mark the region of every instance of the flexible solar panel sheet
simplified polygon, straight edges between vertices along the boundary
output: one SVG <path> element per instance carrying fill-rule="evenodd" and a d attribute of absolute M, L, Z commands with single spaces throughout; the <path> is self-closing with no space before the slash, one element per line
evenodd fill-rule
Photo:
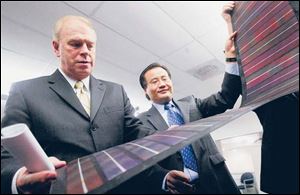
<path fill-rule="evenodd" d="M 66 166 L 58 170 L 58 179 L 52 184 L 51 193 L 65 193 L 69 194 L 88 193 L 104 193 L 153 165 L 184 147 L 190 144 L 229 122 L 270 101 L 276 98 L 287 94 L 299 90 L 299 27 L 298 20 L 292 8 L 288 2 L 266 1 L 253 2 L 251 1 L 243 2 L 236 2 L 236 7 L 233 14 L 233 28 L 238 31 L 236 46 L 238 50 L 238 59 L 242 74 L 243 95 L 243 99 L 241 108 L 196 121 L 170 130 L 160 131 L 144 138 L 107 149 L 72 161 Z"/>
<path fill-rule="evenodd" d="M 242 70 L 243 78 L 243 98 L 242 105 L 247 105 L 261 101 L 270 101 L 276 99 L 284 94 L 288 94 L 299 90 L 299 23 L 294 10 L 288 1 L 237 1 L 235 9 L 232 17 L 233 23 L 233 29 L 238 32 L 236 43 L 238 53 L 239 64 Z"/>

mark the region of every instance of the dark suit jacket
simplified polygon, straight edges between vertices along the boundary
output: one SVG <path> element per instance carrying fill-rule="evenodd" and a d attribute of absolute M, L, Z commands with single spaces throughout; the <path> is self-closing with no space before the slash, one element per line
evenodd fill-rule
<path fill-rule="evenodd" d="M 225 160 L 219 152 L 213 140 L 209 134 L 198 141 L 192 144 L 197 160 L 199 169 L 199 174 L 198 193 L 240 193 L 235 183 L 224 162 Z M 191 122 L 223 112 L 229 108 L 233 107 L 240 93 L 241 88 L 240 77 L 225 73 L 225 75 L 221 91 L 204 99 L 200 99 L 189 96 L 178 101 L 174 101 L 176 105 L 180 110 L 184 117 L 185 123 Z M 149 191 L 156 193 L 164 193 L 152 186 L 157 186 L 161 190 L 163 180 L 167 172 L 171 170 L 179 170 L 183 171 L 183 162 L 179 151 L 177 153 L 160 162 L 160 167 L 156 166 L 151 169 L 148 178 L 150 179 L 144 187 L 145 188 L 150 187 Z M 159 131 L 165 130 L 169 127 L 156 108 L 153 105 L 152 108 L 139 116 L 143 123 L 150 128 L 153 128 Z"/>
<path fill-rule="evenodd" d="M 134 117 L 134 110 L 122 86 L 114 83 L 95 79 L 92 75 L 90 80 L 91 94 L 91 117 L 88 116 L 70 85 L 58 70 L 53 75 L 20 82 L 15 84 L 12 88 L 6 104 L 5 115 L 0 126 L 3 127 L 17 123 L 26 123 L 48 156 L 54 156 L 62 160 L 70 161 L 74 159 L 100 151 L 110 147 L 118 145 L 136 138 L 148 134 L 148 130 L 141 122 L 138 118 Z M 15 173 L 21 166 L 10 154 L 1 148 L 1 193 L 11 193 L 11 186 L 12 178 Z"/>
<path fill-rule="evenodd" d="M 261 190 L 268 193 L 299 193 L 299 93 L 294 93 L 282 97 L 264 105 L 255 110 L 256 113 L 263 127 L 262 149 L 261 156 Z"/>

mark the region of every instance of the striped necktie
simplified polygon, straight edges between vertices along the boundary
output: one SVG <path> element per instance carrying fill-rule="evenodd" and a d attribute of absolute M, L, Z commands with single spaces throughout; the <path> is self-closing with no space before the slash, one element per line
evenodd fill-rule
<path fill-rule="evenodd" d="M 85 91 L 84 90 L 84 83 L 81 81 L 77 81 L 75 84 L 74 88 L 76 89 L 76 94 L 82 105 L 85 110 L 88 114 L 89 116 L 90 114 L 90 102 L 89 97 Z"/>

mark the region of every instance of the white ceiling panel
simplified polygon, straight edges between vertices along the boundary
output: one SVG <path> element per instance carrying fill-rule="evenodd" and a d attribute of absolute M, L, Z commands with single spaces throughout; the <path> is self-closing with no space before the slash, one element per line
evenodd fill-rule
<path fill-rule="evenodd" d="M 19 25 L 11 21 L 4 17 L 1 17 L 1 47 L 19 54 L 21 54 L 31 58 L 40 60 L 44 62 L 48 63 L 54 58 L 54 54 L 51 48 L 51 38 L 39 33 L 40 32 L 33 31 L 21 25 Z"/>
<path fill-rule="evenodd" d="M 80 15 L 84 15 L 62 2 L 56 1 L 7 1 L 2 3 L 1 4 L 1 14 L 9 18 L 19 24 L 35 30 L 44 34 L 52 38 L 52 30 L 55 23 L 59 18 L 65 15 L 73 14 Z"/>
<path fill-rule="evenodd" d="M 167 13 L 179 24 L 186 30 L 196 37 L 202 36 L 204 34 L 214 27 L 219 25 L 219 23 L 224 23 L 220 15 L 222 10 L 222 8 L 226 1 L 169 1 L 155 1 L 155 4 Z"/>
<path fill-rule="evenodd" d="M 151 2 L 143 2 L 145 1 L 137 2 L 134 1 L 130 2 L 123 1 L 121 2 L 105 2 L 98 11 L 94 15 L 95 19 L 106 25 L 133 41 L 161 57 L 166 55 L 192 41 L 192 38 L 183 30 L 169 17 L 155 5 Z"/>
<path fill-rule="evenodd" d="M 140 73 L 143 68 L 157 59 L 157 57 L 148 52 L 116 33 L 107 28 L 104 27 L 100 24 L 96 24 L 95 27 L 98 35 L 97 48 L 97 55 L 102 58 L 132 73 Z"/>
<path fill-rule="evenodd" d="M 214 58 L 209 52 L 197 42 L 193 40 L 193 42 L 176 52 L 164 58 L 165 59 L 177 67 L 181 70 L 186 71 L 195 67 L 199 65 L 204 62 L 208 61 Z"/>
<path fill-rule="evenodd" d="M 197 37 L 198 41 L 202 43 L 207 49 L 207 50 L 211 51 L 216 58 L 221 62 L 225 62 L 225 57 L 223 52 L 225 48 L 225 44 L 227 39 L 229 36 L 227 32 L 225 24 L 224 25 L 217 27 L 214 28 L 214 29 L 200 37 Z M 223 30 L 221 33 L 220 29 L 224 29 Z"/>
<path fill-rule="evenodd" d="M 103 1 L 65 1 L 63 2 L 78 10 L 84 13 L 89 16 L 94 13 L 95 10 L 97 9 L 102 5 Z"/>
<path fill-rule="evenodd" d="M 190 95 L 194 95 L 194 96 L 202 99 L 207 97 L 213 94 L 218 92 L 221 88 L 221 86 L 223 78 L 223 74 L 221 74 L 207 80 L 203 82 L 197 79 L 193 80 L 186 81 L 185 84 L 186 84 L 184 88 L 181 92 L 181 94 Z"/>

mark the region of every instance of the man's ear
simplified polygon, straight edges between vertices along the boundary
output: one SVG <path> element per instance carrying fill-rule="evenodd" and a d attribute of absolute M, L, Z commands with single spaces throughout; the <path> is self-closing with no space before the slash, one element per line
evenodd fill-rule
<path fill-rule="evenodd" d="M 60 57 L 59 44 L 57 41 L 52 41 L 52 43 L 53 49 L 57 57 Z"/>
<path fill-rule="evenodd" d="M 146 89 L 144 90 L 146 98 L 149 100 L 151 100 L 148 94 L 147 93 Z"/>
<path fill-rule="evenodd" d="M 147 93 L 145 95 L 148 100 L 150 101 L 151 100 Z"/>

